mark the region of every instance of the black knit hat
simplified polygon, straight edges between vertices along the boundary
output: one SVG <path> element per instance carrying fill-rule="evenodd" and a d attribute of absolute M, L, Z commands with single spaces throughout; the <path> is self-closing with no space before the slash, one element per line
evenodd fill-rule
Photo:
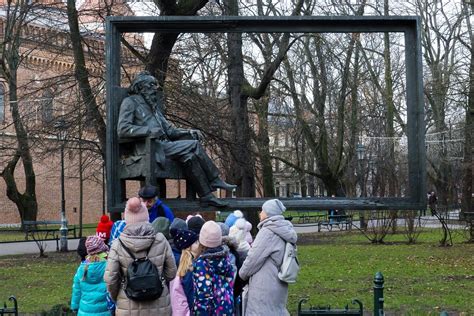
<path fill-rule="evenodd" d="M 198 240 L 198 234 L 191 230 L 184 230 L 178 229 L 176 233 L 176 235 L 174 239 L 174 245 L 175 245 L 177 249 L 181 250 L 185 249 L 189 247 L 195 242 Z"/>
<path fill-rule="evenodd" d="M 199 234 L 203 225 L 204 225 L 205 221 L 201 216 L 193 216 L 187 221 L 188 229 L 193 231 L 197 234 Z"/>
<path fill-rule="evenodd" d="M 183 219 L 176 217 L 175 217 L 173 221 L 170 225 L 170 234 L 171 238 L 175 238 L 176 234 L 178 230 L 187 230 L 188 228 L 187 224 L 186 223 Z"/>
<path fill-rule="evenodd" d="M 158 191 L 156 187 L 151 185 L 146 185 L 140 189 L 138 193 L 139 197 L 146 199 L 154 198 L 154 197 L 158 195 Z"/>

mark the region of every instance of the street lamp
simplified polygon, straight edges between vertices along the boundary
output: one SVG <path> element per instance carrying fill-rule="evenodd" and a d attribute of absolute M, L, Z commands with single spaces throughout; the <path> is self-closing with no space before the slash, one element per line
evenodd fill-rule
<path fill-rule="evenodd" d="M 65 189 L 64 160 L 64 148 L 67 135 L 67 126 L 66 122 L 62 119 L 55 122 L 54 127 L 57 132 L 57 138 L 60 143 L 61 174 L 61 216 L 60 239 L 60 252 L 68 252 L 68 244 L 67 237 L 68 231 L 67 224 L 67 220 L 65 212 Z"/>
<path fill-rule="evenodd" d="M 363 197 L 365 196 L 364 191 L 363 179 L 362 170 L 362 163 L 365 157 L 365 147 L 363 144 L 359 143 L 356 148 L 357 157 L 358 163 L 358 180 L 360 188 L 360 196 Z M 364 210 L 359 213 L 360 221 L 360 227 L 361 229 L 365 229 L 366 227 Z"/>

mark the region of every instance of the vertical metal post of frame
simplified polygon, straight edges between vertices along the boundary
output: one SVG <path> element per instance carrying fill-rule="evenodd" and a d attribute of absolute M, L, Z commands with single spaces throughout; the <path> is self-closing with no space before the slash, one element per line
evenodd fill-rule
<path fill-rule="evenodd" d="M 108 19 L 106 21 L 106 102 L 108 122 L 107 131 L 106 159 L 107 163 L 106 173 L 107 179 L 107 207 L 110 212 L 111 208 L 119 203 L 122 189 L 117 172 L 115 172 L 119 157 L 118 143 L 117 138 L 111 133 L 116 133 L 116 126 L 118 118 L 119 110 L 115 105 L 119 102 L 118 98 L 121 97 L 121 93 L 113 93 L 120 90 L 121 69 L 120 68 L 120 33 L 115 25 Z"/>
<path fill-rule="evenodd" d="M 422 69 L 421 31 L 420 27 L 421 23 L 420 19 L 416 18 L 411 23 L 415 23 L 414 27 L 407 28 L 404 33 L 405 37 L 405 51 L 407 87 L 407 108 L 408 146 L 409 192 L 412 202 L 419 203 L 426 206 L 426 183 L 425 176 L 426 172 L 425 159 L 425 147 L 424 136 L 425 130 L 424 115 Z"/>

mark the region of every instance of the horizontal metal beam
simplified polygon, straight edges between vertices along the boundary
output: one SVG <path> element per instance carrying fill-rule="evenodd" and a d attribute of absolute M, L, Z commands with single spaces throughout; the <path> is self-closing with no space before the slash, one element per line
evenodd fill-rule
<path fill-rule="evenodd" d="M 326 198 L 322 197 L 320 198 L 279 198 L 288 210 L 305 211 L 328 210 L 332 209 L 345 210 L 411 210 L 424 208 L 422 204 L 418 205 L 404 198 Z M 190 201 L 183 199 L 163 199 L 162 201 L 170 207 L 173 211 L 192 212 L 223 211 L 232 211 L 238 209 L 245 211 L 260 211 L 263 203 L 270 198 L 230 198 L 228 199 L 221 199 L 229 204 L 226 208 L 202 207 L 198 200 L 194 201 Z M 123 212 L 124 205 L 111 210 L 113 212 Z"/>
<path fill-rule="evenodd" d="M 220 16 L 194 16 L 190 17 L 176 16 L 151 16 L 147 17 L 127 16 L 111 16 L 107 18 L 107 23 L 111 23 L 120 32 L 147 32 L 210 33 L 226 32 L 291 33 L 328 33 L 377 32 L 403 32 L 413 30 L 417 23 L 419 18 L 414 16 L 395 16 L 391 17 L 373 16 L 303 16 L 269 17 L 256 16 L 250 17 Z"/>

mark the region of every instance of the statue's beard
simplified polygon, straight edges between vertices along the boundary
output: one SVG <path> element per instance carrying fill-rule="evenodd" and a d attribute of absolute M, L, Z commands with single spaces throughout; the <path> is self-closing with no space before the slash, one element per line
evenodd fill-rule
<path fill-rule="evenodd" d="M 149 92 L 143 91 L 141 94 L 145 101 L 152 109 L 160 111 L 162 113 L 166 112 L 165 111 L 164 103 L 163 102 L 159 102 L 159 97 L 157 92 L 155 91 Z"/>
<path fill-rule="evenodd" d="M 158 101 L 158 97 L 157 93 L 153 91 L 154 92 L 146 92 L 144 91 L 141 93 L 144 99 L 147 103 L 148 104 L 153 108 L 157 105 Z"/>

